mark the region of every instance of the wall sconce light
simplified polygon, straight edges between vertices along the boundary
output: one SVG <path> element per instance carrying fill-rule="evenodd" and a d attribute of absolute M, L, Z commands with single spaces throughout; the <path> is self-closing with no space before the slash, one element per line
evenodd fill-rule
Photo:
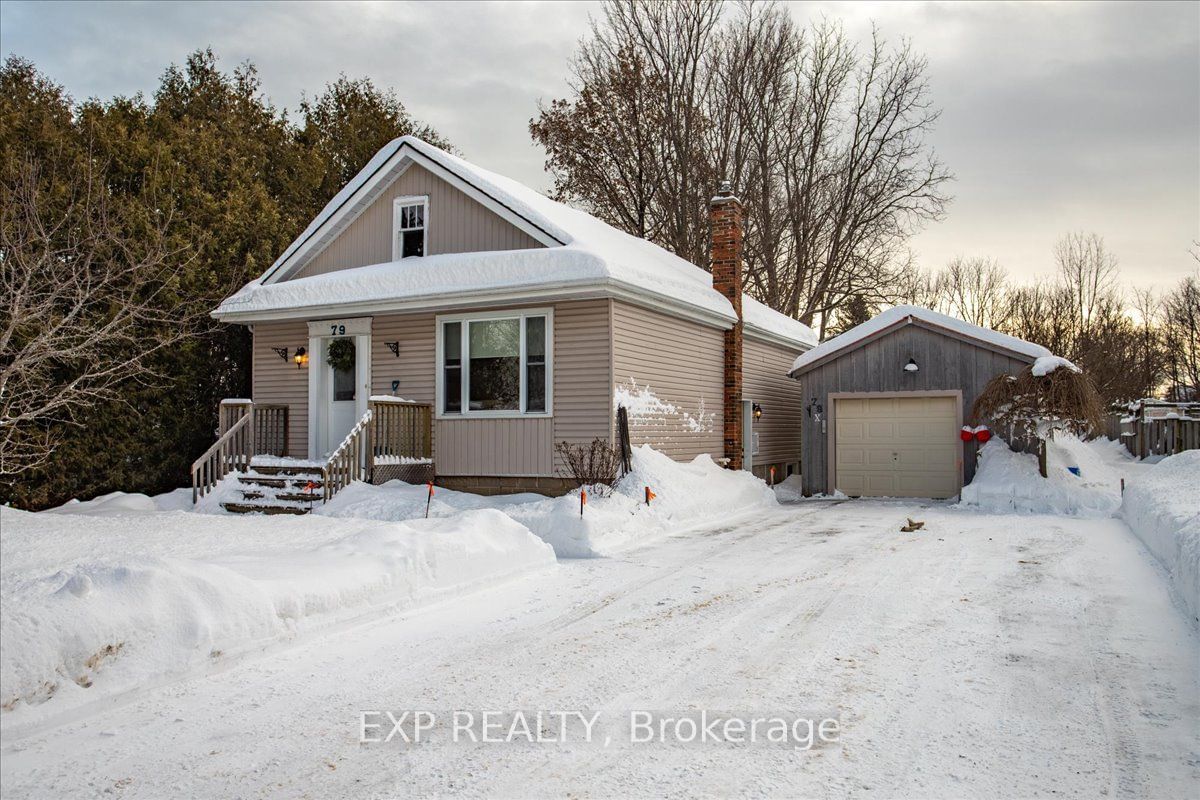
<path fill-rule="evenodd" d="M 912 373 L 919 371 L 919 366 L 911 356 L 907 364 L 903 367 L 904 371 Z"/>
<path fill-rule="evenodd" d="M 399 356 L 399 341 L 392 341 L 390 342 L 385 342 L 385 344 L 390 351 L 397 357 Z"/>
<path fill-rule="evenodd" d="M 757 420 L 761 418 L 763 413 L 763 409 L 761 405 L 757 403 L 752 403 L 752 414 L 754 419 Z"/>
<path fill-rule="evenodd" d="M 305 347 L 300 347 L 296 349 L 293 359 L 299 369 L 303 368 L 308 363 L 309 359 Z"/>
<path fill-rule="evenodd" d="M 284 347 L 273 347 L 272 350 L 285 362 L 289 360 L 288 352 L 288 348 Z"/>

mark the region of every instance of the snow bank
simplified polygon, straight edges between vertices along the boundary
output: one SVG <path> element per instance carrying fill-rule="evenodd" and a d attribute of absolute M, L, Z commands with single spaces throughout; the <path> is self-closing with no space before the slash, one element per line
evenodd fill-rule
<path fill-rule="evenodd" d="M 5 728 L 39 722 L 90 703 L 228 663 L 231 658 L 371 613 L 410 606 L 554 564 L 552 549 L 511 518 L 495 510 L 470 511 L 447 518 L 394 523 L 352 519 L 213 516 L 178 512 L 81 517 L 54 513 L 33 514 L 2 507 L 0 598 L 5 612 L 0 620 L 0 678 Z"/>
<path fill-rule="evenodd" d="M 775 495 L 766 483 L 747 472 L 723 469 L 705 454 L 688 463 L 680 463 L 646 445 L 633 449 L 633 470 L 617 482 L 612 492 L 602 497 L 592 493 L 581 517 L 578 491 L 558 498 L 510 506 L 504 511 L 553 546 L 557 555 L 564 557 L 585 557 L 611 554 L 654 538 L 704 522 L 713 522 L 755 509 L 777 505 Z M 645 502 L 646 486 L 657 495 L 648 506 Z"/>
<path fill-rule="evenodd" d="M 1193 618 L 1200 619 L 1200 451 L 1189 451 L 1166 458 L 1127 483 L 1121 514 L 1129 526 L 1165 568 Z"/>
<path fill-rule="evenodd" d="M 556 499 L 534 494 L 481 496 L 437 488 L 430 504 L 430 517 L 445 517 L 470 509 L 492 509 L 508 516 L 553 546 L 559 557 L 588 557 L 606 555 L 702 522 L 713 522 L 777 502 L 771 488 L 748 472 L 722 469 L 707 454 L 683 464 L 645 445 L 633 450 L 633 468 L 606 497 L 591 490 L 582 517 L 578 490 Z M 427 487 L 392 481 L 380 486 L 353 484 L 314 514 L 335 517 L 357 517 L 380 520 L 405 520 L 424 516 Z M 649 506 L 644 503 L 647 485 L 656 495 Z"/>
<path fill-rule="evenodd" d="M 112 492 L 86 501 L 75 499 L 53 509 L 49 509 L 47 513 L 92 515 L 103 516 L 154 513 L 164 511 L 187 510 L 192 507 L 191 489 L 182 488 L 153 497 L 139 493 Z"/>
<path fill-rule="evenodd" d="M 991 513 L 1061 514 L 1084 517 L 1110 517 L 1119 509 L 1121 502 L 1122 461 L 1131 461 L 1118 443 L 1102 440 L 1085 442 L 1073 436 L 1063 435 L 1049 443 L 1047 453 L 1047 479 L 1040 476 L 1036 456 L 1011 451 L 1001 438 L 993 438 L 980 450 L 979 461 L 973 481 L 962 489 L 960 506 Z M 1068 467 L 1078 468 L 1080 475 L 1073 474 Z"/>

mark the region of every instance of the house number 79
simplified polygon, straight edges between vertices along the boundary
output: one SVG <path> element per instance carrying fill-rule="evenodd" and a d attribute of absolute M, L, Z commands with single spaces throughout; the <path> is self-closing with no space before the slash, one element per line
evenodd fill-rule
<path fill-rule="evenodd" d="M 344 323 L 341 325 L 335 324 L 330 326 L 332 335 L 344 335 L 346 331 Z"/>

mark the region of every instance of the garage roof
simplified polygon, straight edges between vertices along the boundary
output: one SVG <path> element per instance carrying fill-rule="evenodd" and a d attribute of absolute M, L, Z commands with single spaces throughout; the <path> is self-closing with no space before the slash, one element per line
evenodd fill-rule
<path fill-rule="evenodd" d="M 949 336 L 964 340 L 981 347 L 1033 361 L 1041 357 L 1053 355 L 1046 348 L 1003 333 L 971 324 L 956 318 L 917 306 L 901 305 L 890 309 L 799 356 L 795 361 L 789 375 L 795 377 L 837 357 L 845 351 L 851 350 L 903 326 L 913 324 Z"/>

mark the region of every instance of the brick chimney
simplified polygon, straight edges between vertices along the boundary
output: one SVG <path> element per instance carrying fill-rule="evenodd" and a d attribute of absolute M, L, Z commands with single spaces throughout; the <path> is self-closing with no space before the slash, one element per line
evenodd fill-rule
<path fill-rule="evenodd" d="M 711 269 L 714 288 L 725 296 L 733 306 L 737 319 L 732 329 L 724 332 L 723 434 L 725 455 L 730 469 L 741 469 L 743 465 L 743 421 L 742 417 L 743 351 L 742 280 L 743 226 L 741 202 L 733 193 L 729 181 L 724 181 L 710 206 L 711 240 Z"/>

